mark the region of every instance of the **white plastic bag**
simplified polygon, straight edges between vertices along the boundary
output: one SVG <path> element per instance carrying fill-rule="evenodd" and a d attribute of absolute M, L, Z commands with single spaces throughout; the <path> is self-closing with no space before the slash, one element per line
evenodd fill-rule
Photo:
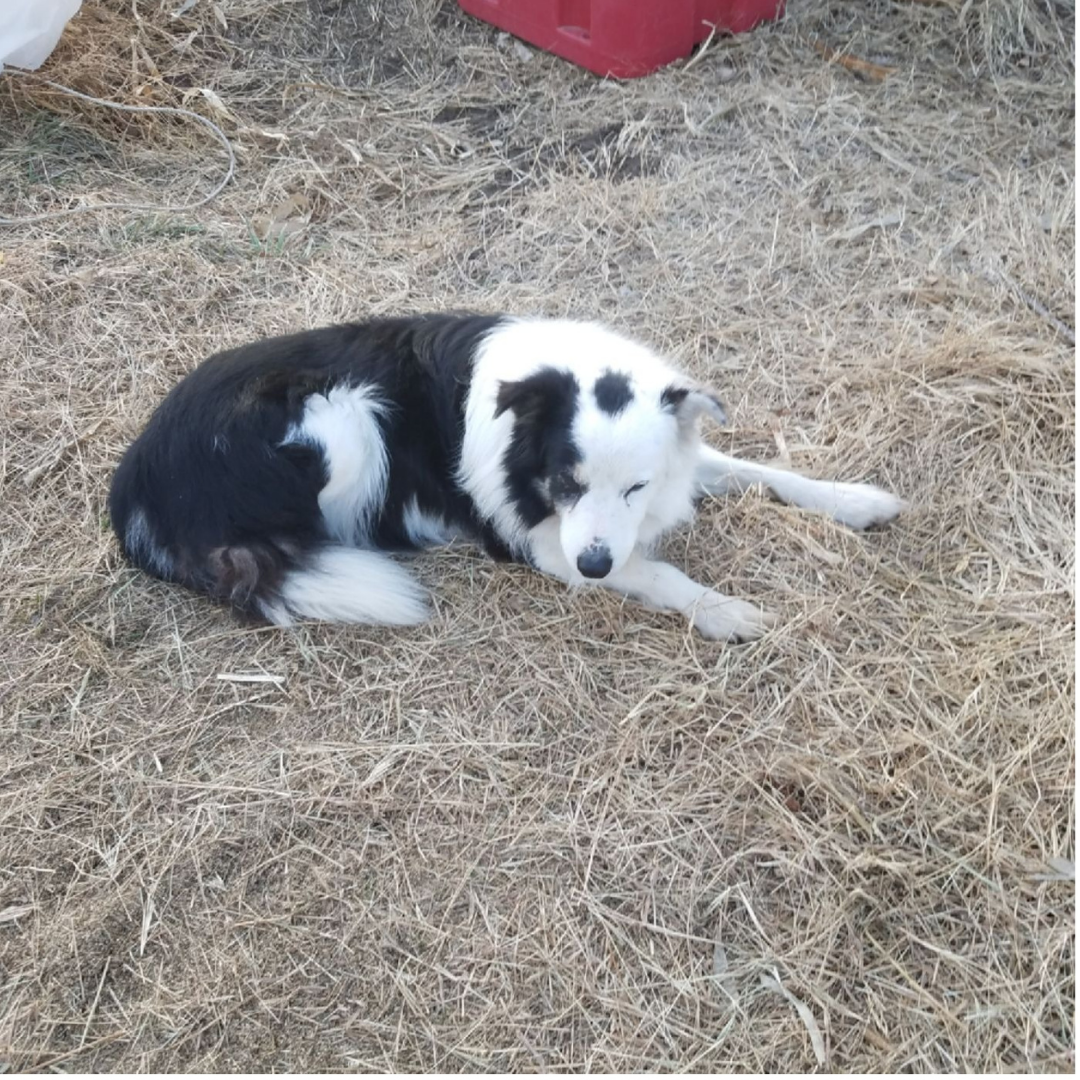
<path fill-rule="evenodd" d="M 0 0 L 0 72 L 5 63 L 32 70 L 39 68 L 56 46 L 67 22 L 80 8 L 82 0 Z"/>

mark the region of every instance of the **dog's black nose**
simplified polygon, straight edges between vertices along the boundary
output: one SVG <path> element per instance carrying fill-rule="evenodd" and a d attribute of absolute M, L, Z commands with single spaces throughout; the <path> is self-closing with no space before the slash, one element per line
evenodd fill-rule
<path fill-rule="evenodd" d="M 612 566 L 612 559 L 607 547 L 594 546 L 587 549 L 577 557 L 577 568 L 584 577 L 592 579 L 602 579 L 610 573 Z"/>

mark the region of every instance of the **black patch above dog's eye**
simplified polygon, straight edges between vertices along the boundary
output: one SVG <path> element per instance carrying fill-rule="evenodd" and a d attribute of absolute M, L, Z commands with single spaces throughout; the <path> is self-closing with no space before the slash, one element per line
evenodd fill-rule
<path fill-rule="evenodd" d="M 570 419 L 575 411 L 579 387 L 576 379 L 571 372 L 545 367 L 518 381 L 499 383 L 494 416 L 498 417 L 510 409 L 521 419 L 527 419 L 539 423 L 550 420 L 554 413 Z"/>
<path fill-rule="evenodd" d="M 671 385 L 664 389 L 661 395 L 661 406 L 675 411 L 683 403 L 690 392 L 688 388 Z"/>
<path fill-rule="evenodd" d="M 569 503 L 574 502 L 581 498 L 586 492 L 586 487 L 582 484 L 569 472 L 560 472 L 553 476 L 549 483 L 549 491 L 551 499 L 557 503 Z"/>
<path fill-rule="evenodd" d="M 622 373 L 607 370 L 597 380 L 594 386 L 594 395 L 600 410 L 612 416 L 618 415 L 632 402 L 634 397 L 628 377 Z"/>
<path fill-rule="evenodd" d="M 519 517 L 530 529 L 553 513 L 551 478 L 571 473 L 581 457 L 572 437 L 571 429 L 578 405 L 579 384 L 571 372 L 546 366 L 521 380 L 500 383 L 497 392 L 495 418 L 510 409 L 514 416 L 512 435 L 502 459 L 508 494 Z"/>

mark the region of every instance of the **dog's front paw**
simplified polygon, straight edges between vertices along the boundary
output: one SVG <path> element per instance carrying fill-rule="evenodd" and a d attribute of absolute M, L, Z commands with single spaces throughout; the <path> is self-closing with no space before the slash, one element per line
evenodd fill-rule
<path fill-rule="evenodd" d="M 728 597 L 710 590 L 696 604 L 692 613 L 692 624 L 703 636 L 710 639 L 741 642 L 757 639 L 777 623 L 776 616 L 750 603 Z"/>
<path fill-rule="evenodd" d="M 872 485 L 837 482 L 832 485 L 831 504 L 828 509 L 835 520 L 855 530 L 861 530 L 890 521 L 905 509 L 906 504 L 900 498 L 885 490 Z"/>

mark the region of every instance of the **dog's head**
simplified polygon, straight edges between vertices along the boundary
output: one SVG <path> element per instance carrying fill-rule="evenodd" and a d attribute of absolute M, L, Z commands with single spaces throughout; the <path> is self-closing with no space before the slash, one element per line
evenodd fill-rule
<path fill-rule="evenodd" d="M 616 361 L 585 376 L 571 368 L 543 367 L 521 380 L 500 383 L 495 416 L 511 410 L 516 420 L 505 462 L 510 493 L 522 505 L 533 499 L 539 517 L 553 513 L 558 516 L 561 547 L 568 562 L 584 579 L 603 579 L 626 564 L 650 515 L 670 526 L 671 484 L 688 493 L 697 443 L 698 418 L 707 413 L 722 424 L 726 417 L 718 396 L 657 364 L 627 364 L 623 370 Z"/>

